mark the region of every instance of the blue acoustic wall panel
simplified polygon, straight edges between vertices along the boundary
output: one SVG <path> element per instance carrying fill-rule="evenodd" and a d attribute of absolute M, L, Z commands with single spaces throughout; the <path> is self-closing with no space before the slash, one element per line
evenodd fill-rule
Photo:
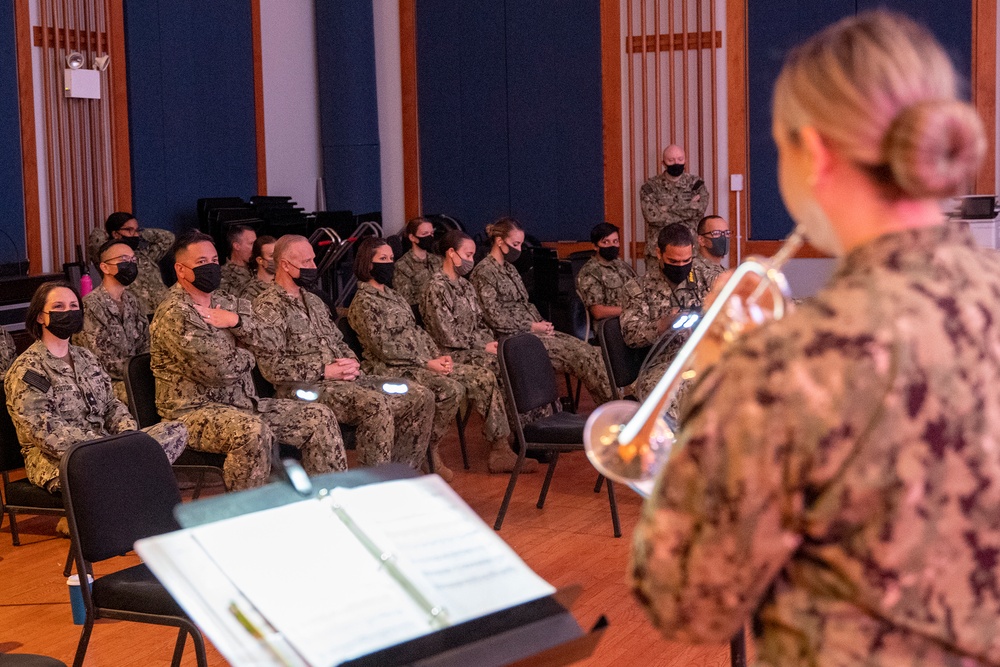
<path fill-rule="evenodd" d="M 130 134 L 134 212 L 144 225 L 176 229 L 197 225 L 196 202 L 200 197 L 239 196 L 246 198 L 256 193 L 256 148 L 252 37 L 250 3 L 245 0 L 129 0 L 125 5 L 125 15 Z"/>
<path fill-rule="evenodd" d="M 19 261 L 26 258 L 25 213 L 24 209 L 17 67 L 14 14 L 14 2 L 0 3 L 0 154 L 3 158 L 0 162 L 0 201 L 2 208 L 0 219 L 0 264 Z"/>
<path fill-rule="evenodd" d="M 359 213 L 381 210 L 381 193 L 373 9 L 371 0 L 316 0 L 316 44 L 323 168 L 327 209 L 332 210 L 348 209 Z"/>
<path fill-rule="evenodd" d="M 507 0 L 507 56 L 511 213 L 524 222 L 529 231 L 546 240 L 588 239 L 590 228 L 604 219 L 600 15 L 599 1 L 572 0 Z"/>
<path fill-rule="evenodd" d="M 790 233 L 793 224 L 782 203 L 777 181 L 777 154 L 771 135 L 771 102 L 773 87 L 785 55 L 790 48 L 830 23 L 863 10 L 883 7 L 906 13 L 930 27 L 955 61 L 959 73 L 967 81 L 971 73 L 971 0 L 955 0 L 947 3 L 936 0 L 827 0 L 823 2 L 802 2 L 798 0 L 753 0 L 748 6 L 748 99 L 750 215 L 750 239 L 755 240 L 781 240 Z"/>
<path fill-rule="evenodd" d="M 462 220 L 470 231 L 480 230 L 490 221 L 510 212 L 508 106 L 505 52 L 504 5 L 502 1 L 470 3 L 459 0 L 421 0 L 417 5 L 417 72 L 422 208 L 425 213 L 446 213 Z"/>
<path fill-rule="evenodd" d="M 473 234 L 501 215 L 515 215 L 525 223 L 530 233 L 547 240 L 585 237 L 591 226 L 603 218 L 603 168 L 599 2 L 595 0 L 497 0 L 473 3 L 456 0 L 422 0 L 417 3 L 417 71 L 422 207 L 426 213 L 447 213 L 461 219 Z"/>

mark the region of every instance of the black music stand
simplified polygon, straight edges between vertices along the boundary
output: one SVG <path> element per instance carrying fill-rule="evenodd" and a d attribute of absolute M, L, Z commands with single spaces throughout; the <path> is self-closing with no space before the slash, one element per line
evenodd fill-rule
<path fill-rule="evenodd" d="M 608 624 L 603 615 L 588 633 L 583 630 L 568 610 L 579 594 L 579 587 L 570 587 L 551 596 L 519 605 L 463 623 L 342 663 L 341 667 L 387 667 L 406 665 L 425 667 L 460 667 L 473 664 L 482 667 L 508 665 L 520 667 L 552 667 L 571 664 L 592 654 Z M 182 527 L 190 528 L 319 496 L 321 491 L 339 487 L 349 488 L 385 481 L 415 477 L 420 474 L 401 464 L 389 464 L 377 467 L 323 475 L 311 478 L 312 489 L 300 494 L 291 484 L 277 483 L 253 490 L 207 498 L 177 506 L 174 513 Z"/>

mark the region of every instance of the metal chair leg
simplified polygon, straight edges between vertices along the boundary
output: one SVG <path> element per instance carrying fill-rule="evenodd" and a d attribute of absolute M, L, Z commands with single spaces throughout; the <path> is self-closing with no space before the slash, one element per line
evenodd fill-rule
<path fill-rule="evenodd" d="M 613 526 L 613 533 L 615 538 L 620 538 L 622 534 L 617 508 L 614 486 L 611 480 L 607 480 L 607 490 Z"/>
<path fill-rule="evenodd" d="M 83 628 L 74 659 L 73 667 L 82 667 L 92 631 L 94 620 L 89 614 Z"/>
<path fill-rule="evenodd" d="M 513 493 L 522 465 L 524 458 L 524 451 L 522 450 L 519 454 L 518 460 L 515 464 L 514 469 L 511 474 L 505 494 L 494 526 L 495 531 L 499 531 L 501 527 Z"/>
<path fill-rule="evenodd" d="M 208 667 L 207 658 L 205 645 L 203 637 L 197 627 L 192 625 L 192 627 L 188 629 L 194 643 L 196 659 L 196 663 L 198 667 Z"/>
<path fill-rule="evenodd" d="M 467 408 L 467 414 L 464 420 L 460 409 L 456 414 L 456 422 L 458 434 L 464 469 L 469 470 L 470 468 L 467 451 L 467 445 L 465 433 L 465 428 L 468 415 L 471 414 L 471 408 Z"/>
<path fill-rule="evenodd" d="M 731 667 L 746 667 L 746 657 L 745 632 L 742 627 L 733 637 L 730 642 L 730 659 Z"/>
<path fill-rule="evenodd" d="M 594 489 L 594 493 L 599 493 L 603 485 L 605 479 L 603 475 L 599 474 L 596 481 Z"/>
<path fill-rule="evenodd" d="M 17 525 L 16 513 L 12 510 L 8 509 L 8 513 L 10 521 L 12 540 L 14 546 L 20 546 L 20 542 L 19 533 Z"/>
<path fill-rule="evenodd" d="M 542 509 L 547 495 L 552 477 L 558 461 L 559 453 L 558 451 L 552 451 L 550 454 L 550 459 L 546 475 L 536 506 L 538 509 Z"/>
<path fill-rule="evenodd" d="M 577 403 L 574 399 L 574 394 L 571 377 L 569 373 L 564 373 L 564 376 L 566 384 L 567 396 L 569 404 L 569 412 L 573 413 L 577 413 Z"/>
<path fill-rule="evenodd" d="M 73 557 L 72 544 L 71 544 L 68 550 L 67 559 L 64 567 L 63 574 L 64 577 L 68 577 L 71 575 L 74 561 Z"/>
<path fill-rule="evenodd" d="M 184 650 L 186 641 L 187 630 L 185 628 L 181 627 L 179 631 L 172 660 L 171 663 L 172 667 L 179 667 L 180 665 Z"/>

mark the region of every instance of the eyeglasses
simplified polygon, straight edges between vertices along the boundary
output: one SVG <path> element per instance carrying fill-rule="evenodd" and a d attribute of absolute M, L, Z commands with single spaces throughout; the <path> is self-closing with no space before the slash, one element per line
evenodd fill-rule
<path fill-rule="evenodd" d="M 732 235 L 730 230 L 718 230 L 699 234 L 702 236 L 715 239 L 722 237 L 728 238 Z"/>

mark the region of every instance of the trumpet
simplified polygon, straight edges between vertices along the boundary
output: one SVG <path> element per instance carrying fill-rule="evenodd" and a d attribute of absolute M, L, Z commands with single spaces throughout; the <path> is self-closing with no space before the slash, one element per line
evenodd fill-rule
<path fill-rule="evenodd" d="M 599 406 L 591 414 L 584 429 L 584 445 L 589 460 L 605 477 L 628 485 L 644 497 L 650 495 L 653 482 L 668 460 L 676 438 L 676 428 L 665 413 L 683 382 L 694 379 L 697 374 L 693 366 L 698 348 L 709 333 L 720 336 L 724 345 L 730 344 L 742 334 L 769 321 L 781 319 L 790 309 L 790 289 L 781 268 L 805 242 L 805 235 L 797 228 L 772 258 L 749 257 L 737 267 L 644 402 L 614 401 Z M 739 295 L 749 290 L 750 294 L 745 299 Z M 756 284 L 744 284 L 756 278 Z M 770 304 L 763 303 L 768 296 Z"/>

